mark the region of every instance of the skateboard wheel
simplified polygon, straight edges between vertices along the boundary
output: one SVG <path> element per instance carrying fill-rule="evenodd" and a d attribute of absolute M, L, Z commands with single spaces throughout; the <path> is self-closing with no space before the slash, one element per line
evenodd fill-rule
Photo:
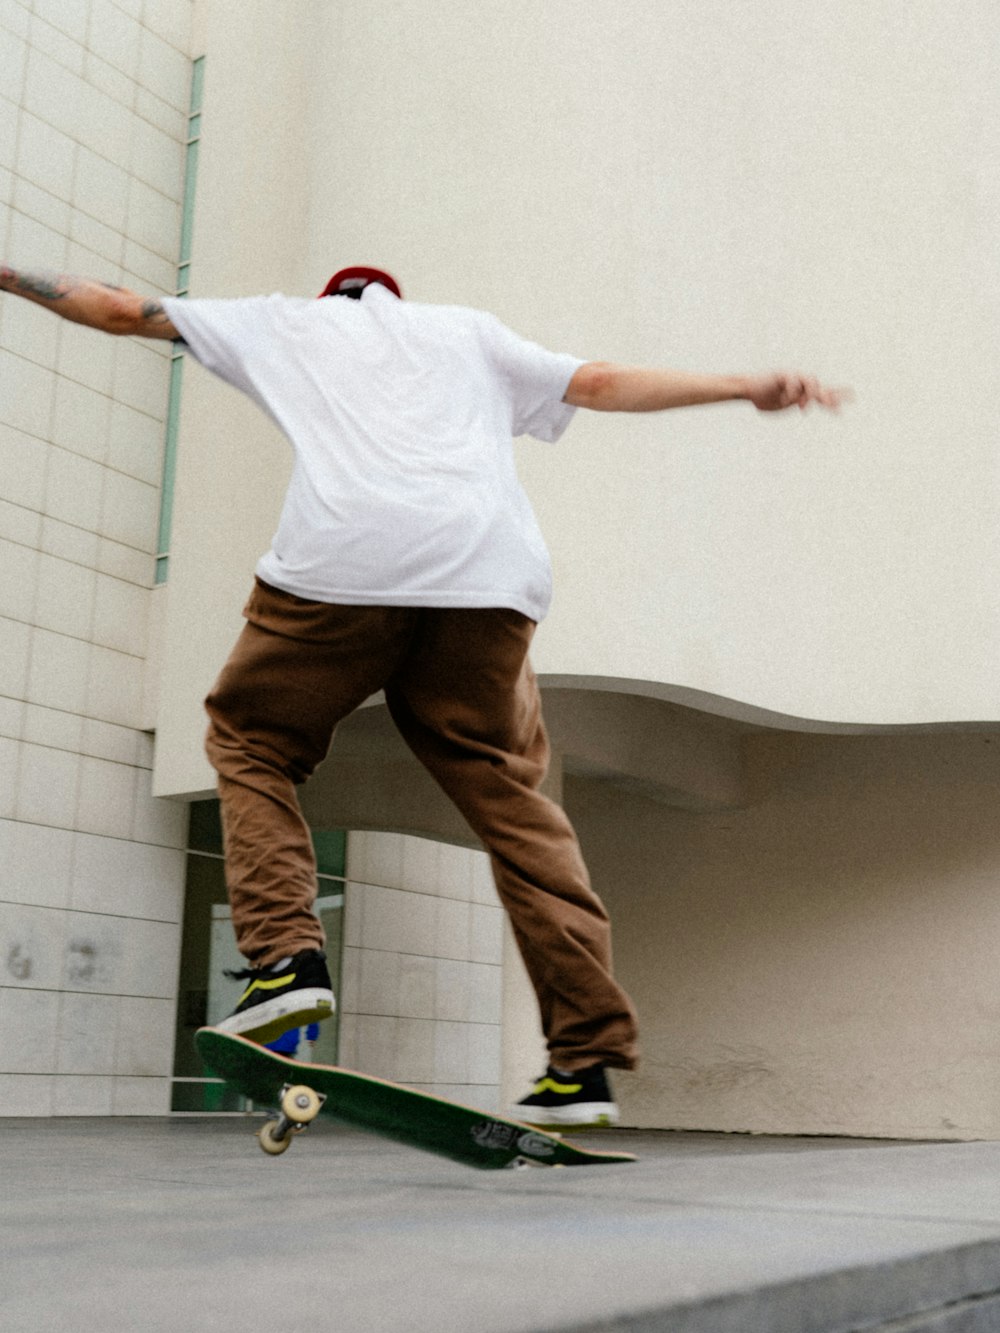
<path fill-rule="evenodd" d="M 279 1155 L 286 1151 L 292 1142 L 290 1134 L 279 1137 L 275 1134 L 275 1130 L 280 1126 L 280 1120 L 267 1120 L 259 1131 L 257 1137 L 262 1150 L 269 1155 Z"/>
<path fill-rule="evenodd" d="M 293 1085 L 283 1091 L 280 1104 L 281 1111 L 289 1120 L 298 1125 L 306 1124 L 315 1118 L 323 1101 L 312 1088 L 305 1085 Z"/>

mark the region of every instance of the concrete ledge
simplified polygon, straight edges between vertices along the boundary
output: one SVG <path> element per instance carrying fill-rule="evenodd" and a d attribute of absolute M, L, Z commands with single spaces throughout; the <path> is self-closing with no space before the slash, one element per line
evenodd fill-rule
<path fill-rule="evenodd" d="M 685 1307 L 670 1304 L 611 1321 L 572 1326 L 573 1333 L 853 1333 L 862 1329 L 876 1333 L 997 1333 L 1000 1323 L 1000 1244 L 986 1244 L 921 1256 L 907 1263 L 880 1265 L 812 1276 L 782 1286 L 757 1288 L 729 1297 L 696 1302 Z M 965 1297 L 942 1297 L 942 1293 L 968 1286 L 973 1292 L 982 1280 L 990 1284 L 986 1292 Z"/>
<path fill-rule="evenodd" d="M 1000 1327 L 1000 1144 L 922 1144 L 640 1132 L 594 1135 L 585 1141 L 637 1151 L 639 1164 L 578 1170 L 481 1173 L 329 1125 L 317 1124 L 281 1159 L 268 1159 L 258 1150 L 248 1118 L 4 1120 L 3 1210 L 0 1214 L 0 1325 L 9 1333 L 65 1328 L 84 1333 L 120 1328 L 309 1331 L 329 1326 L 339 1333 L 654 1333 L 983 1333 Z"/>

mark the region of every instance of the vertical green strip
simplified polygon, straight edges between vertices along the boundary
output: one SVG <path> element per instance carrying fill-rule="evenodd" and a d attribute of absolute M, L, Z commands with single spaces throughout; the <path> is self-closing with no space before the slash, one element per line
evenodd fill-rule
<path fill-rule="evenodd" d="M 169 544 L 172 521 L 174 487 L 176 471 L 177 445 L 183 365 L 183 355 L 177 354 L 171 361 L 162 482 L 155 582 L 159 585 L 166 581 L 169 557 Z"/>
<path fill-rule="evenodd" d="M 190 108 L 191 116 L 197 115 L 201 111 L 203 98 L 204 78 L 205 57 L 201 56 L 193 61 Z"/>
<path fill-rule="evenodd" d="M 188 294 L 189 285 L 195 190 L 200 140 L 205 58 L 200 57 L 193 62 L 187 134 L 182 210 L 182 220 L 176 294 L 182 297 Z M 160 516 L 155 575 L 156 585 L 167 581 L 176 466 L 183 356 L 177 351 L 171 361 L 160 509 Z"/>
<path fill-rule="evenodd" d="M 182 269 L 188 265 L 191 257 L 191 241 L 193 228 L 194 200 L 199 148 L 199 140 L 195 138 L 188 141 L 186 152 L 181 241 L 180 246 L 180 259 Z"/>

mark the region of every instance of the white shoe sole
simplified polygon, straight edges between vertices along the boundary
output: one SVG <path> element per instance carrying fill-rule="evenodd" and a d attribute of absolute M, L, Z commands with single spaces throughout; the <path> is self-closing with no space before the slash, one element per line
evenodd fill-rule
<path fill-rule="evenodd" d="M 595 1126 L 611 1126 L 618 1123 L 620 1113 L 615 1103 L 602 1102 L 598 1103 L 578 1103 L 562 1107 L 536 1108 L 516 1105 L 510 1112 L 512 1119 L 538 1127 L 545 1127 L 550 1125 L 582 1127 Z"/>
<path fill-rule="evenodd" d="M 330 1017 L 335 1012 L 336 1004 L 332 991 L 324 988 L 303 988 L 269 1000 L 241 1013 L 234 1014 L 214 1026 L 220 1031 L 241 1036 L 262 1043 L 273 1041 L 291 1028 L 304 1026 Z"/>

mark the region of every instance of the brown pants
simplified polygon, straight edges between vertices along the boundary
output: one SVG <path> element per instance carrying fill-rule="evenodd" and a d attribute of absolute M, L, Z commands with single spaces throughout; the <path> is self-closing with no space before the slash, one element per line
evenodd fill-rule
<path fill-rule="evenodd" d="M 574 832 L 561 808 L 539 792 L 549 756 L 537 685 L 527 654 L 535 623 L 511 609 L 447 609 L 332 605 L 303 600 L 258 581 L 245 611 L 247 623 L 206 704 L 210 719 L 206 750 L 218 776 L 232 917 L 240 951 L 257 966 L 323 943 L 322 925 L 311 910 L 317 891 L 312 843 L 294 791 L 326 756 L 336 725 L 380 688 L 403 739 L 456 805 L 490 853 L 495 882 L 536 993 L 552 1062 L 571 1071 L 598 1060 L 627 1069 L 636 1064 L 636 1020 L 630 1000 L 612 977 L 609 920 L 588 879 Z"/>

